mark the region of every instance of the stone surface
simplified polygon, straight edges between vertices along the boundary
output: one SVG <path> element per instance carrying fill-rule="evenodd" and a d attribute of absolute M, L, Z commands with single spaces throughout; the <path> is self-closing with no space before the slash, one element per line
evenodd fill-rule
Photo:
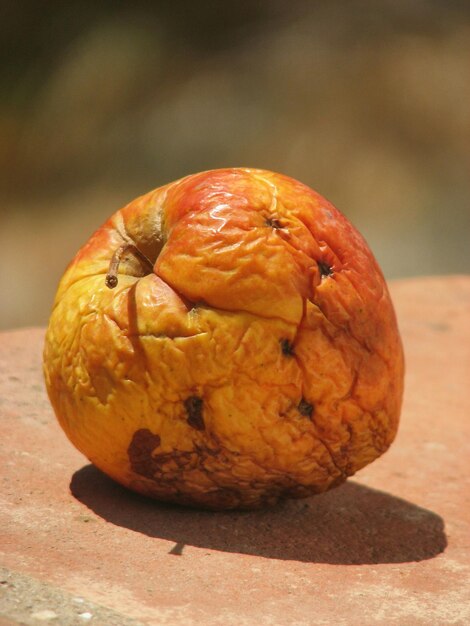
<path fill-rule="evenodd" d="M 333 492 L 304 500 L 283 503 L 275 508 L 249 513 L 214 513 L 178 508 L 150 501 L 124 490 L 92 467 L 68 442 L 56 422 L 45 393 L 40 367 L 44 329 L 21 330 L 0 334 L 1 497 L 0 504 L 0 625 L 13 624 L 168 624 L 351 625 L 362 624 L 459 625 L 470 624 L 470 277 L 444 277 L 398 281 L 391 286 L 405 346 L 407 365 L 405 401 L 398 438 L 386 455 Z"/>

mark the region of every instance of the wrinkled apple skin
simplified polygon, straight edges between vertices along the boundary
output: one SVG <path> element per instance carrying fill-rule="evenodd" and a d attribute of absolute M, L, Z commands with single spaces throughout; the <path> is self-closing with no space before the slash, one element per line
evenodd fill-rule
<path fill-rule="evenodd" d="M 210 171 L 192 175 L 148 193 L 115 213 L 78 252 L 60 282 L 45 341 L 44 368 L 48 393 L 59 422 L 72 443 L 107 475 L 135 491 L 162 500 L 217 509 L 251 508 L 286 497 L 304 497 L 335 486 L 385 452 L 396 435 L 402 398 L 404 366 L 403 354 L 394 311 L 382 273 L 363 238 L 340 212 L 310 188 L 288 177 L 263 170 L 236 168 Z M 155 264 L 150 274 L 133 254 L 127 254 L 120 265 L 117 288 L 106 288 L 105 279 L 113 252 L 125 242 L 131 242 Z"/>

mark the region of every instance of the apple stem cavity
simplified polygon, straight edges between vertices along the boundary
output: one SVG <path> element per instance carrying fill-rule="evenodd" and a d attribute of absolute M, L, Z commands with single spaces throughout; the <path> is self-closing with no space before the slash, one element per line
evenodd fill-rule
<path fill-rule="evenodd" d="M 106 286 L 111 289 L 115 288 L 118 283 L 118 276 L 119 266 L 124 255 L 129 252 L 133 254 L 141 263 L 144 268 L 149 270 L 149 273 L 153 271 L 153 264 L 134 244 L 126 243 L 116 249 L 111 259 L 105 281 Z"/>

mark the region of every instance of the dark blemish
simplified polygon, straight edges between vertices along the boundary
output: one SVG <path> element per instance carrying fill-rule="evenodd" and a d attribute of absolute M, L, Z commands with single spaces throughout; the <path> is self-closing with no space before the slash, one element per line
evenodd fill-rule
<path fill-rule="evenodd" d="M 306 401 L 303 397 L 298 405 L 298 409 L 301 415 L 311 418 L 314 410 L 314 406 Z"/>
<path fill-rule="evenodd" d="M 280 229 L 284 228 L 284 227 L 278 219 L 269 217 L 270 218 L 266 218 L 265 223 L 266 225 L 275 229 Z"/>
<path fill-rule="evenodd" d="M 280 342 L 282 353 L 286 356 L 287 356 L 291 357 L 295 355 L 294 347 L 292 343 L 287 339 L 281 339 Z"/>
<path fill-rule="evenodd" d="M 188 301 L 187 306 L 189 312 L 192 313 L 197 313 L 199 309 L 208 307 L 206 300 L 197 300 L 199 301 L 192 302 Z"/>
<path fill-rule="evenodd" d="M 332 275 L 333 274 L 333 270 L 331 266 L 326 263 L 322 261 L 318 261 L 317 264 L 320 271 L 321 276 L 323 277 L 327 277 Z"/>
<path fill-rule="evenodd" d="M 188 417 L 187 418 L 187 423 L 192 427 L 197 430 L 201 431 L 205 430 L 205 426 L 203 417 L 202 413 L 203 405 L 203 400 L 197 396 L 189 396 L 184 402 Z"/>
<path fill-rule="evenodd" d="M 142 429 L 135 432 L 127 451 L 132 470 L 138 474 L 159 483 L 163 477 L 174 477 L 183 470 L 195 467 L 202 451 L 181 451 L 175 450 L 165 453 L 155 454 L 155 449 L 159 447 L 161 441 L 159 436 L 154 434 L 147 429 Z M 167 467 L 169 463 L 172 467 Z M 175 464 L 177 469 L 174 468 Z"/>
<path fill-rule="evenodd" d="M 153 434 L 149 429 L 139 429 L 134 434 L 127 451 L 132 470 L 138 474 L 152 478 L 154 474 L 154 461 L 151 453 L 160 445 L 161 441 L 160 436 Z"/>

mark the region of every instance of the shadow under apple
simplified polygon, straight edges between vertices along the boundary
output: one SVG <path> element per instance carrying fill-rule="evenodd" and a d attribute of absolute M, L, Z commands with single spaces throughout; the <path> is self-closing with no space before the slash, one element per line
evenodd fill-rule
<path fill-rule="evenodd" d="M 432 558 L 445 550 L 447 542 L 442 518 L 435 513 L 387 493 L 350 481 L 329 492 L 302 500 L 283 501 L 274 507 L 250 512 L 209 512 L 162 503 L 140 496 L 120 486 L 91 465 L 86 465 L 73 475 L 70 488 L 74 497 L 108 522 L 150 536 L 176 542 L 170 553 L 177 555 L 182 554 L 185 544 L 222 551 L 242 553 L 276 559 L 335 564 L 371 564 L 419 561 Z"/>

